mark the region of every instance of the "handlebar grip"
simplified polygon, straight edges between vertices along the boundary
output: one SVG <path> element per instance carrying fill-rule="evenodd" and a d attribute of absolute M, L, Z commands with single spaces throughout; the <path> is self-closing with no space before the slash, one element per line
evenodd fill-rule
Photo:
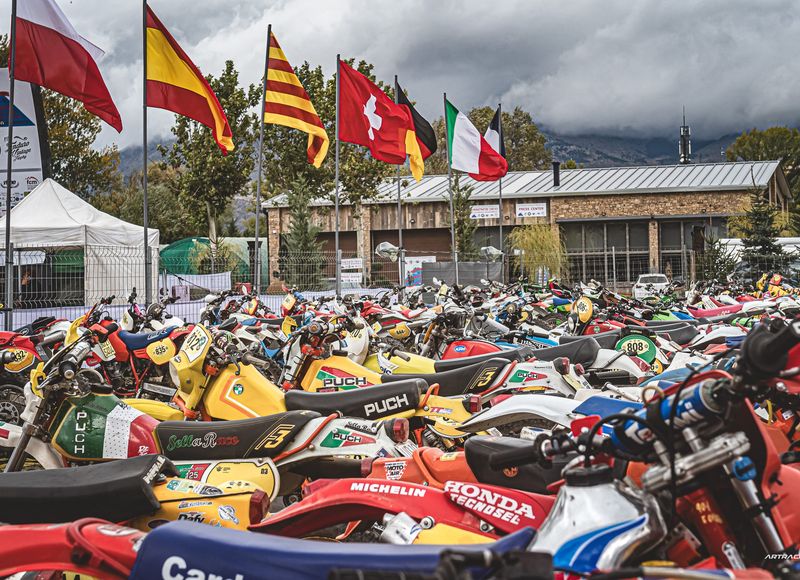
<path fill-rule="evenodd" d="M 91 350 L 91 345 L 86 342 L 81 342 L 73 348 L 71 352 L 66 355 L 59 365 L 59 371 L 61 375 L 68 379 L 72 379 L 84 360 Z"/>
<path fill-rule="evenodd" d="M 13 352 L 9 351 L 3 351 L 0 355 L 0 361 L 3 365 L 12 363 L 15 359 L 15 356 Z"/>
<path fill-rule="evenodd" d="M 47 346 L 61 342 L 65 340 L 66 335 L 66 331 L 59 331 L 47 336 L 46 336 L 39 341 L 39 345 L 43 346 Z"/>
<path fill-rule="evenodd" d="M 395 351 L 393 354 L 405 362 L 409 362 L 411 361 L 411 357 L 406 353 L 401 351 Z"/>
<path fill-rule="evenodd" d="M 492 470 L 497 470 L 529 464 L 536 463 L 540 461 L 542 457 L 539 451 L 539 446 L 537 440 L 529 444 L 497 452 L 490 457 L 489 466 Z"/>
<path fill-rule="evenodd" d="M 255 366 L 264 366 L 266 362 L 258 357 L 255 356 L 249 353 L 246 353 L 241 356 L 241 360 L 243 363 Z"/>
<path fill-rule="evenodd" d="M 757 377 L 762 376 L 770 376 L 775 374 L 785 367 L 789 351 L 800 342 L 800 319 L 792 321 L 788 326 L 773 334 L 769 333 L 767 326 L 759 326 L 753 329 L 742 344 L 741 360 L 744 364 L 745 370 L 749 375 Z"/>

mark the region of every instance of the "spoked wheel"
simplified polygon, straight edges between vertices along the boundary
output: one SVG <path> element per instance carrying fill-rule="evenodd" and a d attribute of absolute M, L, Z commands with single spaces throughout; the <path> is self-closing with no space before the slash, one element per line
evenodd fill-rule
<path fill-rule="evenodd" d="M 21 414 L 25 407 L 25 397 L 23 391 L 18 386 L 6 384 L 7 385 L 0 385 L 0 421 L 16 425 L 21 425 Z"/>

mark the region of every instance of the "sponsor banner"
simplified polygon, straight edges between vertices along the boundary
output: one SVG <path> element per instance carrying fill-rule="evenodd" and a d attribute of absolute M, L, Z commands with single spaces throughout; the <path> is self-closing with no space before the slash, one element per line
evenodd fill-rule
<path fill-rule="evenodd" d="M 422 284 L 422 263 L 436 263 L 436 256 L 406 256 L 404 260 L 407 285 L 413 286 Z"/>
<path fill-rule="evenodd" d="M 343 258 L 341 261 L 341 270 L 363 270 L 363 260 L 360 258 Z"/>
<path fill-rule="evenodd" d="M 547 206 L 546 202 L 524 203 L 517 202 L 516 205 L 516 210 L 515 214 L 517 218 L 536 217 L 547 217 Z"/>
<path fill-rule="evenodd" d="M 475 220 L 480 219 L 499 219 L 500 215 L 499 204 L 494 204 L 492 205 L 475 205 L 471 207 L 470 218 Z"/>
<path fill-rule="evenodd" d="M 12 207 L 43 181 L 43 157 L 39 131 L 39 122 L 43 122 L 41 114 L 37 115 L 41 108 L 41 99 L 29 83 L 20 81 L 15 81 L 15 100 L 13 141 L 11 145 L 12 155 L 12 171 L 10 179 L 12 190 Z M 0 195 L 0 213 L 5 213 L 5 190 L 9 181 L 7 170 L 7 154 L 9 146 L 7 131 L 9 116 L 9 84 L 8 69 L 4 68 L 0 73 L 0 126 L 3 130 L 0 134 L 0 157 L 2 161 L 0 173 L 0 183 L 3 189 L 3 195 Z"/>

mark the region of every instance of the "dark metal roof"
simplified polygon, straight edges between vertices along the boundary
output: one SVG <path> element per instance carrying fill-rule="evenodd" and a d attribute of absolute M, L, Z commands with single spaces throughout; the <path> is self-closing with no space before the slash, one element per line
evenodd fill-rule
<path fill-rule="evenodd" d="M 778 160 L 773 161 L 733 162 L 674 165 L 574 169 L 560 169 L 560 186 L 554 186 L 552 170 L 536 171 L 510 172 L 502 179 L 503 195 L 505 199 L 540 197 L 552 197 L 562 195 L 596 195 L 646 193 L 679 193 L 746 190 L 755 186 L 761 188 L 767 187 L 771 178 L 778 172 L 780 194 L 788 199 L 789 191 Z M 403 202 L 440 202 L 448 199 L 447 175 L 425 175 L 419 183 L 408 177 L 400 177 Z M 478 182 L 463 174 L 459 182 L 473 187 L 471 200 L 498 199 L 498 182 Z M 379 187 L 378 198 L 367 203 L 396 203 L 397 181 L 393 178 L 386 181 Z M 284 195 L 264 203 L 265 207 L 286 205 Z M 317 205 L 328 205 L 324 200 Z"/>

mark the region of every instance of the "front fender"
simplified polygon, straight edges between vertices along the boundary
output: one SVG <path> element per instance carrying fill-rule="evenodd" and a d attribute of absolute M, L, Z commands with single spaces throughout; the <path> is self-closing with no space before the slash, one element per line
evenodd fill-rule
<path fill-rule="evenodd" d="M 64 462 L 62 458 L 55 450 L 52 446 L 33 436 L 29 441 L 25 451 L 31 456 L 45 469 L 55 469 L 64 467 Z M 10 449 L 14 449 L 19 443 L 22 433 L 22 428 L 16 425 L 0 422 L 0 447 Z"/>

